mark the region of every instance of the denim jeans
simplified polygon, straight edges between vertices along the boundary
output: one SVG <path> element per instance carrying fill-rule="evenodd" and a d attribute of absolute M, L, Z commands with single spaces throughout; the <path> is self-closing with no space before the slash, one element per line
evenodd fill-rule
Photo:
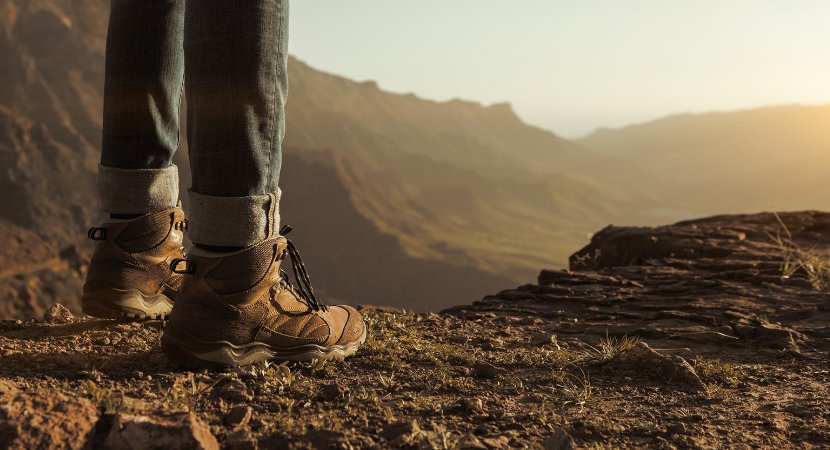
<path fill-rule="evenodd" d="M 112 0 L 107 41 L 101 164 L 97 182 L 104 212 L 120 214 L 144 213 L 175 206 L 178 201 L 178 174 L 172 158 L 179 145 L 179 106 L 183 89 L 187 100 L 187 135 L 192 179 L 189 218 L 191 239 L 201 244 L 224 246 L 249 245 L 274 235 L 279 226 L 279 174 L 281 162 L 281 145 L 285 130 L 284 107 L 288 89 L 287 68 L 288 0 Z"/>

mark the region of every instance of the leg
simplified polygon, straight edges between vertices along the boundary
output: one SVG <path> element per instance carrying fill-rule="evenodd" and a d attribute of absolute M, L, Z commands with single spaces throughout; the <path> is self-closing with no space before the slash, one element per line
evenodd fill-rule
<path fill-rule="evenodd" d="M 186 91 L 188 106 L 188 134 L 191 166 L 193 177 L 191 189 L 190 237 L 196 243 L 211 246 L 248 246 L 276 235 L 279 224 L 279 194 L 278 181 L 281 159 L 281 144 L 285 130 L 284 107 L 287 91 L 288 0 L 188 0 L 185 30 Z"/>
<path fill-rule="evenodd" d="M 112 0 L 107 43 L 101 166 L 99 170 L 98 185 L 104 211 L 116 214 L 139 214 L 175 207 L 178 200 L 178 180 L 176 167 L 171 164 L 172 157 L 178 146 L 179 138 L 179 120 L 178 113 L 184 73 L 183 49 L 184 0 Z"/>
<path fill-rule="evenodd" d="M 278 232 L 280 146 L 284 131 L 284 105 L 287 87 L 286 70 L 287 0 L 188 0 L 185 36 L 190 154 L 192 171 L 190 235 L 197 247 L 188 254 L 189 275 L 185 278 L 161 341 L 164 349 L 174 357 L 194 358 L 201 363 L 240 365 L 268 359 L 341 359 L 354 354 L 366 338 L 366 326 L 360 313 L 349 306 L 327 306 L 318 301 L 296 247 Z M 289 256 L 296 284 L 295 288 L 282 278 L 282 261 Z"/>
<path fill-rule="evenodd" d="M 184 14 L 184 0 L 113 0 L 107 42 L 106 71 L 101 163 L 98 176 L 98 186 L 103 211 L 110 213 L 110 221 L 90 230 L 89 237 L 97 242 L 83 289 L 82 304 L 85 313 L 100 317 L 160 318 L 169 313 L 181 280 L 170 268 L 172 262 L 184 257 L 182 250 L 183 230 L 186 224 L 182 210 L 178 206 L 178 175 L 170 160 L 178 145 L 179 122 L 178 111 L 184 71 L 182 49 Z"/>

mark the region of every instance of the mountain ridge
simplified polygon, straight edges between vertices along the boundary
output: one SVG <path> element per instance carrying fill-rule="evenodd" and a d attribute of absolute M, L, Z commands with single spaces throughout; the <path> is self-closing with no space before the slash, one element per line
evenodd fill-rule
<path fill-rule="evenodd" d="M 830 186 L 821 168 L 830 164 L 830 133 L 826 132 L 830 119 L 830 105 L 779 105 L 757 108 L 709 113 L 675 115 L 617 129 L 607 129 L 594 133 L 578 142 L 601 153 L 628 159 L 655 174 L 658 178 L 642 180 L 653 189 L 664 189 L 668 200 L 692 210 L 694 214 L 730 213 L 736 211 L 830 209 L 830 202 L 821 192 Z M 658 185 L 648 184 L 656 180 Z"/>

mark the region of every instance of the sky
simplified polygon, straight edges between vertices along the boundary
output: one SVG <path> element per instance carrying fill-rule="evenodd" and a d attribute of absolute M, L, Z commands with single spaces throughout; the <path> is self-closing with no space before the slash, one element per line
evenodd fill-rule
<path fill-rule="evenodd" d="M 289 51 L 312 67 L 361 81 L 376 80 L 382 89 L 440 101 L 459 98 L 488 104 L 509 101 L 522 119 L 567 137 L 580 137 L 599 127 L 618 127 L 675 113 L 741 109 L 776 104 L 830 104 L 830 0 L 336 0 L 292 0 Z"/>

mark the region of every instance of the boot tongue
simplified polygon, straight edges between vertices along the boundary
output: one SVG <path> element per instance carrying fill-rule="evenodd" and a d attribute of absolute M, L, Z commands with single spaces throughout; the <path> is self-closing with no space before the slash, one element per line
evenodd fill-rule
<path fill-rule="evenodd" d="M 217 254 L 195 250 L 191 253 L 195 256 L 219 258 L 220 262 L 205 274 L 205 282 L 219 294 L 226 295 L 240 292 L 249 289 L 261 281 L 268 273 L 274 258 L 277 247 L 277 240 L 271 239 L 239 251 L 227 255 Z"/>

